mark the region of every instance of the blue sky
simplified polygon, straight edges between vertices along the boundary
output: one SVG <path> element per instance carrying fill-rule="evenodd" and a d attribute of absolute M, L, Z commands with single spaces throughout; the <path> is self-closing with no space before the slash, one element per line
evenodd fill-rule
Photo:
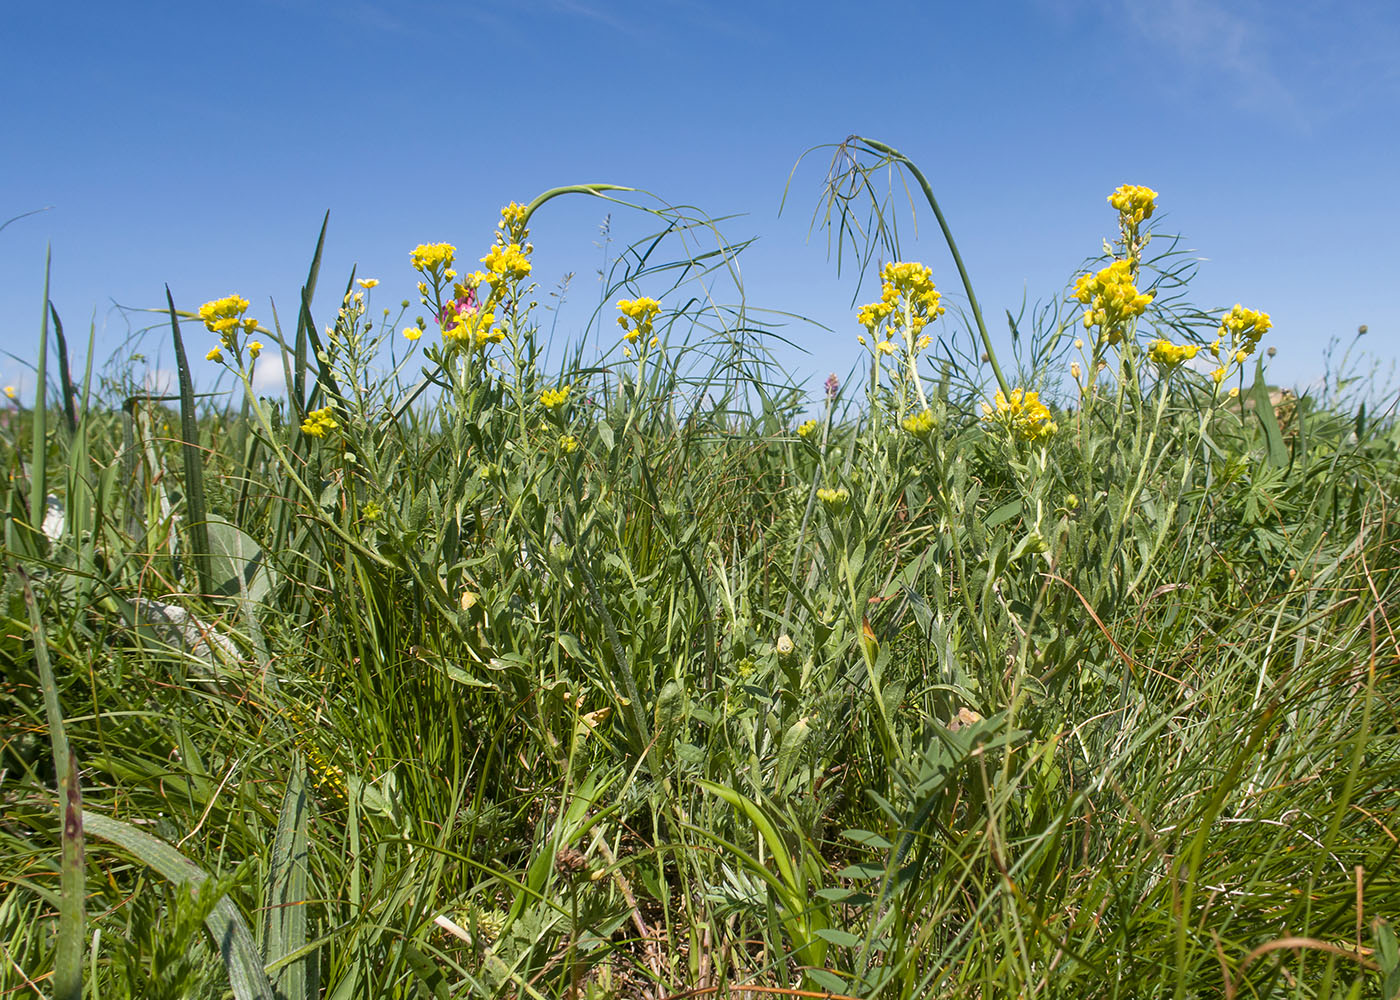
<path fill-rule="evenodd" d="M 818 153 L 796 172 L 786 212 L 777 214 L 790 171 L 803 150 L 859 132 L 901 148 L 928 174 L 957 237 L 994 334 L 1004 341 L 1004 309 L 1059 294 L 1114 226 L 1105 196 L 1122 182 L 1158 189 L 1162 230 L 1181 232 L 1204 259 L 1194 298 L 1208 308 L 1242 302 L 1274 316 L 1272 380 L 1306 385 L 1321 373 L 1326 342 L 1368 324 L 1367 350 L 1388 364 L 1397 357 L 1400 208 L 1394 194 L 1400 139 L 1400 10 L 1392 0 L 1276 4 L 1262 0 L 1028 0 L 1001 4 L 765 2 L 519 0 L 513 3 L 319 2 L 304 0 L 122 5 L 79 2 L 10 4 L 0 30 L 7 69 L 0 87 L 0 220 L 52 205 L 0 231 L 0 351 L 0 379 L 32 391 L 46 243 L 53 243 L 52 297 L 73 339 L 82 340 L 95 315 L 99 356 L 132 354 L 126 335 L 147 320 L 114 307 L 159 307 L 168 283 L 182 309 L 237 290 L 266 322 L 271 298 L 289 323 L 323 212 L 332 213 L 317 316 L 323 322 L 352 265 L 381 280 L 375 308 L 415 296 L 407 251 L 422 241 L 486 249 L 499 206 L 560 184 L 593 181 L 632 185 L 731 219 L 727 235 L 760 239 L 740 260 L 750 305 L 806 315 L 833 329 L 793 324 L 782 332 L 808 353 L 780 349 L 783 362 L 818 379 L 855 361 L 854 272 L 838 277 L 821 235 L 806 239 L 829 153 Z M 599 228 L 608 207 L 584 198 L 550 203 L 533 223 L 541 297 L 568 271 L 575 272 L 559 331 L 578 331 L 598 298 Z M 918 213 L 920 239 L 904 255 L 926 261 L 952 302 L 961 290 L 931 216 Z M 153 368 L 171 368 L 166 337 L 151 337 L 142 348 Z M 644 219 L 614 214 L 615 236 L 644 232 Z"/>

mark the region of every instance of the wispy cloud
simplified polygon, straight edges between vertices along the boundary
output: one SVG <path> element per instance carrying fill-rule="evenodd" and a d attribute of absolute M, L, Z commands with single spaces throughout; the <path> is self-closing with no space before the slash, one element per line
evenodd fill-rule
<path fill-rule="evenodd" d="M 1275 67 L 1276 57 L 1268 26 L 1277 22 L 1265 7 L 1252 4 L 1229 4 L 1216 0 L 1119 0 L 1140 37 L 1169 50 L 1180 62 L 1198 72 L 1212 72 L 1224 76 L 1230 87 L 1226 98 L 1240 108 L 1265 113 L 1304 124 L 1298 97 Z"/>
<path fill-rule="evenodd" d="M 1117 26 L 1123 44 L 1140 58 L 1140 81 L 1198 102 L 1207 99 L 1307 132 L 1357 108 L 1400 102 L 1400 65 L 1393 55 L 1400 42 L 1400 18 L 1393 0 L 1298 0 L 1284 5 L 1268 0 L 1036 0 L 1039 10 L 1062 27 L 1094 18 L 1110 30 Z"/>

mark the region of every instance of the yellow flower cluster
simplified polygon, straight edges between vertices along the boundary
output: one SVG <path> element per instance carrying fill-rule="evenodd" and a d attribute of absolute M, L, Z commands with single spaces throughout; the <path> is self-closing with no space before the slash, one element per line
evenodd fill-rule
<path fill-rule="evenodd" d="M 902 422 L 904 429 L 916 437 L 926 436 L 932 431 L 935 423 L 932 411 L 926 408 L 919 412 L 906 417 Z"/>
<path fill-rule="evenodd" d="M 1085 274 L 1075 282 L 1074 297 L 1089 306 L 1082 319 L 1085 328 L 1100 327 L 1100 342 L 1117 345 L 1123 338 L 1127 322 L 1132 318 L 1141 315 L 1153 299 L 1152 293 L 1139 293 L 1133 283 L 1131 261 L 1117 260 L 1095 274 Z"/>
<path fill-rule="evenodd" d="M 580 446 L 579 440 L 573 435 L 566 434 L 559 438 L 559 446 L 562 453 L 567 454 L 572 454 L 577 451 Z"/>
<path fill-rule="evenodd" d="M 1186 344 L 1180 345 L 1175 345 L 1165 339 L 1158 338 L 1150 343 L 1148 351 L 1150 359 L 1163 367 L 1170 369 L 1177 367 L 1196 356 L 1200 349 L 1199 345 Z"/>
<path fill-rule="evenodd" d="M 567 403 L 571 389 L 571 385 L 565 385 L 557 389 L 547 389 L 541 392 L 540 401 L 545 408 L 552 411 L 561 407 Z"/>
<path fill-rule="evenodd" d="M 1132 185 L 1122 185 L 1108 196 L 1108 202 L 1120 215 L 1120 219 L 1125 228 L 1135 228 L 1153 215 L 1158 192 L 1144 186 Z"/>
<path fill-rule="evenodd" d="M 1015 436 L 1027 441 L 1044 441 L 1056 433 L 1057 427 L 1048 408 L 1038 400 L 1038 392 L 1028 392 L 1019 388 L 1013 390 L 1009 399 L 1000 391 L 996 392 L 993 405 L 982 404 L 983 420 L 989 423 L 997 423 L 1008 427 Z"/>
<path fill-rule="evenodd" d="M 814 419 L 809 419 L 800 425 L 797 429 L 797 433 L 799 437 L 804 439 L 808 437 L 818 429 L 818 422 Z"/>
<path fill-rule="evenodd" d="M 328 431 L 338 428 L 339 424 L 334 420 L 334 409 L 331 405 L 318 410 L 310 411 L 301 426 L 302 433 L 322 439 Z"/>
<path fill-rule="evenodd" d="M 882 271 L 881 300 L 860 307 L 856 320 L 872 335 L 882 321 L 889 320 L 885 338 L 890 339 L 896 330 L 902 330 L 911 342 L 927 324 L 947 310 L 940 303 L 941 295 L 934 286 L 931 269 L 919 262 L 887 262 Z M 925 347 L 930 341 L 926 338 L 919 338 L 918 344 Z M 906 308 L 899 308 L 902 300 Z"/>
<path fill-rule="evenodd" d="M 622 314 L 617 321 L 624 331 L 624 338 L 631 343 L 640 337 L 649 336 L 652 331 L 653 323 L 660 310 L 660 304 L 657 300 L 645 297 L 632 300 L 618 300 L 617 307 Z"/>
<path fill-rule="evenodd" d="M 411 259 L 412 265 L 415 269 L 428 274 L 433 274 L 438 271 L 450 268 L 454 260 L 456 247 L 447 243 L 436 243 L 434 244 L 421 244 L 411 252 Z"/>
<path fill-rule="evenodd" d="M 209 331 L 220 334 L 221 348 L 215 348 L 206 354 L 206 360 L 217 362 L 222 361 L 221 349 L 235 350 L 236 346 L 236 334 L 240 328 L 249 334 L 257 329 L 257 320 L 243 316 L 249 307 L 249 300 L 235 294 L 205 303 L 199 309 L 198 316 Z"/>
<path fill-rule="evenodd" d="M 844 487 L 832 488 L 823 487 L 817 490 L 817 498 L 830 509 L 838 511 L 845 507 L 851 495 Z"/>
<path fill-rule="evenodd" d="M 498 244 L 493 246 L 486 256 L 480 259 L 490 274 L 486 276 L 493 282 L 503 280 L 509 281 L 522 279 L 530 274 L 533 266 L 527 256 L 528 246 L 524 248 L 518 243 L 512 242 L 508 244 Z"/>
<path fill-rule="evenodd" d="M 490 344 L 500 343 L 504 338 L 504 332 L 494 326 L 495 313 L 482 308 L 450 310 L 442 329 L 444 340 L 462 344 L 470 350 L 475 350 Z"/>
<path fill-rule="evenodd" d="M 1253 352 L 1264 334 L 1273 326 L 1268 314 L 1246 308 L 1237 303 L 1222 319 L 1215 339 L 1209 347 L 1212 355 L 1223 363 L 1212 372 L 1212 377 L 1218 386 L 1228 374 L 1228 366 L 1232 364 L 1242 365 Z M 1228 336 L 1229 344 L 1224 343 Z"/>
<path fill-rule="evenodd" d="M 501 209 L 500 229 L 509 236 L 510 240 L 519 243 L 523 243 L 528 233 L 524 226 L 526 219 L 526 208 L 513 201 Z"/>
<path fill-rule="evenodd" d="M 317 744 L 308 739 L 305 734 L 319 725 L 308 718 L 296 704 L 289 704 L 281 713 L 292 723 L 294 731 L 293 740 L 296 746 L 305 755 L 317 788 L 321 793 L 329 794 L 342 801 L 346 800 L 347 785 L 344 769 L 331 762 Z"/>

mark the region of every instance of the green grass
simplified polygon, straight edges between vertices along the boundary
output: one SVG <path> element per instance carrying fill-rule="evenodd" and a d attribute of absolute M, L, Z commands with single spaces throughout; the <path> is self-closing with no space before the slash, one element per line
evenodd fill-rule
<path fill-rule="evenodd" d="M 425 274 L 427 332 L 412 343 L 353 294 L 318 305 L 319 240 L 294 329 L 234 330 L 221 363 L 234 391 L 197 396 L 191 375 L 213 339 L 178 299 L 168 309 L 181 359 L 180 396 L 152 399 L 112 376 L 72 386 L 65 341 L 57 342 L 61 386 L 4 421 L 6 624 L 0 647 L 0 991 L 111 997 L 761 997 L 1396 997 L 1400 754 L 1397 705 L 1400 433 L 1385 400 L 1350 405 L 1335 372 L 1319 399 L 1271 399 L 1257 352 L 1222 380 L 1149 362 L 1151 339 L 1209 344 L 1222 315 L 1190 304 L 1191 264 L 1174 239 L 1124 230 L 1116 249 L 1155 298 L 1115 345 L 1099 342 L 1069 294 L 1017 321 L 1013 357 L 997 360 L 965 272 L 961 304 L 927 326 L 932 345 L 869 353 L 865 374 L 812 401 L 771 360 L 718 223 L 625 189 L 599 184 L 551 191 L 532 202 L 506 243 L 555 195 L 595 197 L 645 213 L 658 229 L 620 255 L 591 334 L 562 351 L 523 274 L 477 290 L 502 338 L 476 352 L 442 339 L 432 318 L 454 293 L 441 273 Z M 923 175 L 887 145 L 854 138 L 839 148 L 819 217 L 858 268 L 901 258 L 893 202 L 874 185 L 887 168 L 908 172 L 943 223 Z M 981 410 L 997 387 L 1041 390 L 1056 432 L 1029 442 Z M 250 390 L 250 341 L 285 347 L 286 397 L 260 399 Z M 645 295 L 661 301 L 653 335 L 623 343 L 611 302 Z M 327 406 L 336 426 L 317 438 L 302 423 Z M 61 530 L 42 531 L 50 493 L 66 514 Z M 540 393 L 567 385 L 568 403 L 547 409 Z"/>

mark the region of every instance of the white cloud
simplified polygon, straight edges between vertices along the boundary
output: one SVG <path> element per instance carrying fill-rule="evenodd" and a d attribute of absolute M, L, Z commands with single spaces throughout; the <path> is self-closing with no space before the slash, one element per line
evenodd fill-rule
<path fill-rule="evenodd" d="M 178 384 L 177 373 L 171 370 L 160 368 L 153 368 L 143 373 L 141 386 L 142 392 L 152 395 L 169 395 L 176 392 Z"/>
<path fill-rule="evenodd" d="M 252 385 L 257 395 L 280 396 L 285 392 L 286 384 L 282 355 L 279 350 L 265 351 L 259 358 L 253 373 Z"/>

